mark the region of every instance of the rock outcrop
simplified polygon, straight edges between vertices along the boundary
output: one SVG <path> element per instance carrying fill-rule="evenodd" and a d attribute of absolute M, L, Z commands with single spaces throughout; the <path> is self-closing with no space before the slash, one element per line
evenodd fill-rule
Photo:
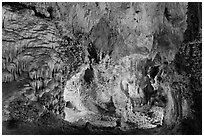
<path fill-rule="evenodd" d="M 123 131 L 130 131 L 136 129 L 149 129 L 163 127 L 163 131 L 181 124 L 184 119 L 192 116 L 192 111 L 191 107 L 193 103 L 192 95 L 190 83 L 192 78 L 200 74 L 191 70 L 192 77 L 185 75 L 187 71 L 180 68 L 186 64 L 179 64 L 178 58 L 191 54 L 188 50 L 189 46 L 182 46 L 186 40 L 186 32 L 189 31 L 189 23 L 187 19 L 189 3 L 130 3 L 94 2 L 72 3 L 51 3 L 47 2 L 43 3 L 33 2 L 29 3 L 22 2 L 20 3 L 3 3 L 2 14 L 2 82 L 8 84 L 14 82 L 21 82 L 26 81 L 23 87 L 16 91 L 19 95 L 15 98 L 9 97 L 6 103 L 9 107 L 5 108 L 6 112 L 13 118 L 25 117 L 24 121 L 32 122 L 47 113 L 52 113 L 60 118 L 73 124 L 82 121 L 98 127 L 113 128 L 118 128 Z M 194 46 L 198 52 L 194 53 L 197 62 L 200 62 L 201 56 L 199 46 Z M 36 111 L 24 112 L 28 107 L 33 107 Z M 197 65 L 191 64 L 188 67 L 200 68 L 199 63 Z M 22 109 L 22 115 L 17 108 Z M 188 56 L 185 60 L 191 60 Z M 28 113 L 34 117 L 27 116 Z M 195 45 L 200 42 L 194 42 Z"/>

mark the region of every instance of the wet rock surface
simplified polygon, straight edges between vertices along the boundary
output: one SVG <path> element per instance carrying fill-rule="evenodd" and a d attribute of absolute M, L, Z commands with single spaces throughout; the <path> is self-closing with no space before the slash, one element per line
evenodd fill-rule
<path fill-rule="evenodd" d="M 201 134 L 202 104 L 201 74 L 202 64 L 202 40 L 201 3 L 121 3 L 101 2 L 67 3 L 33 2 L 29 3 L 19 2 L 3 2 L 2 8 L 2 106 L 3 134 L 127 134 Z"/>

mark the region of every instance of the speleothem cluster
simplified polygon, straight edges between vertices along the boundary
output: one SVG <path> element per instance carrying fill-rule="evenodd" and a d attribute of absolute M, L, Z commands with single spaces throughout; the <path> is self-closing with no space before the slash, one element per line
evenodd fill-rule
<path fill-rule="evenodd" d="M 103 127 L 118 128 L 123 131 L 128 131 L 134 129 L 149 129 L 163 127 L 173 127 L 180 124 L 182 120 L 191 116 L 192 95 L 190 91 L 190 78 L 178 70 L 178 64 L 175 60 L 181 53 L 181 46 L 184 39 L 184 33 L 187 29 L 187 3 L 128 3 L 124 2 L 120 3 L 102 2 L 91 3 L 86 2 L 84 3 L 3 3 L 2 14 L 3 18 L 2 39 L 2 81 L 6 88 L 12 83 L 20 83 L 20 87 L 16 87 L 15 91 L 3 94 L 3 117 L 6 121 L 11 118 L 21 119 L 23 117 L 23 121 L 30 122 L 34 121 L 47 113 L 52 113 L 59 118 L 71 123 L 76 124 L 77 122 L 88 123 L 97 127 Z"/>

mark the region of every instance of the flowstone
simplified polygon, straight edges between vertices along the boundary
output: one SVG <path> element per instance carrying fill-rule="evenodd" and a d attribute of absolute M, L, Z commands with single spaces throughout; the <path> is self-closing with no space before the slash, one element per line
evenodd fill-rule
<path fill-rule="evenodd" d="M 95 88 L 90 88 L 91 86 L 86 87 L 86 80 L 84 80 L 84 76 L 89 65 L 84 66 L 80 71 L 69 80 L 67 82 L 66 87 L 64 91 L 64 99 L 67 103 L 69 101 L 73 106 L 69 108 L 65 106 L 65 120 L 71 122 L 75 122 L 81 119 L 85 119 L 90 122 L 90 119 L 94 119 L 94 117 L 104 117 L 104 114 L 100 112 L 98 106 L 103 106 L 100 104 L 104 104 L 104 110 L 108 111 L 106 104 L 110 102 L 112 97 L 113 105 L 115 109 L 115 116 L 107 115 L 111 119 L 108 121 L 100 120 L 98 118 L 97 122 L 105 123 L 100 126 L 115 125 L 116 120 L 110 121 L 112 119 L 115 117 L 115 119 L 121 119 L 122 123 L 130 122 L 135 124 L 135 127 L 140 128 L 152 128 L 158 125 L 162 125 L 163 121 L 164 113 L 164 108 L 160 107 L 151 107 L 151 105 L 145 103 L 145 96 L 143 91 L 144 85 L 142 85 L 140 79 L 144 79 L 143 78 L 142 72 L 138 71 L 138 65 L 142 60 L 146 60 L 148 56 L 144 56 L 136 54 L 122 58 L 117 62 L 113 64 L 109 56 L 106 56 L 104 60 L 103 59 L 99 65 L 93 65 L 94 77 L 91 84 L 93 84 Z M 146 115 L 148 112 L 153 114 L 150 116 Z M 96 96 L 92 97 L 94 92 L 96 92 Z M 93 91 L 89 92 L 86 92 L 88 89 Z M 96 121 L 92 123 L 98 125 Z M 89 120 L 85 118 L 89 116 Z M 103 81 L 98 80 L 103 78 Z M 90 104 L 87 104 L 87 99 Z M 102 85 L 104 81 L 106 84 Z M 134 100 L 133 102 L 130 100 Z"/>
<path fill-rule="evenodd" d="M 201 51 L 202 47 L 201 34 L 201 4 L 197 3 L 168 3 L 104 2 L 88 2 L 78 3 L 74 2 L 52 3 L 34 2 L 30 3 L 26 2 L 6 3 L 2 3 L 2 68 L 3 118 L 4 122 L 11 120 L 24 122 L 33 123 L 51 129 L 49 123 L 54 122 L 52 115 L 57 118 L 62 127 L 63 133 L 72 130 L 78 128 L 80 132 L 87 131 L 90 133 L 111 131 L 113 133 L 123 131 L 128 134 L 132 132 L 137 133 L 145 131 L 155 134 L 160 133 L 168 134 L 177 131 L 177 126 L 179 129 L 187 129 L 185 122 L 189 119 L 200 114 L 200 107 L 194 104 L 201 104 L 201 74 L 202 64 Z M 63 125 L 61 121 L 68 123 Z M 81 123 L 81 128 L 77 127 Z M 72 129 L 71 125 L 76 126 Z"/>

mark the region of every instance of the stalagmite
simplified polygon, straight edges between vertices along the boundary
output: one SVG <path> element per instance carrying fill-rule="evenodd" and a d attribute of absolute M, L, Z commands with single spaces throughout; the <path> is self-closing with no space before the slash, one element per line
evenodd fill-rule
<path fill-rule="evenodd" d="M 40 134 L 64 133 L 112 134 L 174 134 L 193 131 L 201 126 L 200 121 L 201 106 L 202 68 L 202 48 L 201 32 L 202 28 L 201 15 L 202 3 L 181 3 L 155 2 L 151 3 L 135 2 L 85 2 L 81 3 L 75 2 L 52 3 L 48 2 L 2 2 L 2 9 L 2 91 L 2 111 L 8 110 L 10 119 L 7 121 L 3 120 L 3 132 L 16 134 L 17 130 L 21 133 Z M 8 128 L 10 124 L 16 128 Z M 34 129 L 29 131 L 30 126 Z M 38 103 L 42 107 L 37 107 Z M 189 129 L 188 125 L 192 125 Z"/>

